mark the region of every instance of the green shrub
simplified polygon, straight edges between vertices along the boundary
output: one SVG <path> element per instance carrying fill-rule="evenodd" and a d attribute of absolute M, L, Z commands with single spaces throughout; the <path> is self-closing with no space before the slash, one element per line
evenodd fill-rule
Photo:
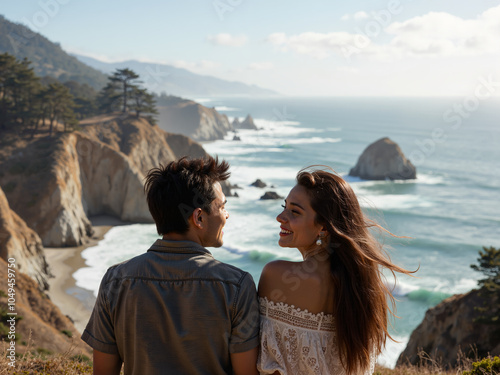
<path fill-rule="evenodd" d="M 61 332 L 67 336 L 71 338 L 73 335 L 73 333 L 69 330 L 62 330 Z"/>
<path fill-rule="evenodd" d="M 500 374 L 500 359 L 497 355 L 493 358 L 489 357 L 473 363 L 471 371 L 464 371 L 462 375 L 493 375 Z"/>

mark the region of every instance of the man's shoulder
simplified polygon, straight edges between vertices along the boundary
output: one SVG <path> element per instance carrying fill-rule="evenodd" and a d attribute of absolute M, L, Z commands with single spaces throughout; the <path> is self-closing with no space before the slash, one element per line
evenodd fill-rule
<path fill-rule="evenodd" d="M 254 283 L 253 279 L 250 273 L 239 268 L 235 266 L 221 261 L 211 257 L 208 267 L 209 272 L 218 277 L 222 277 L 225 281 L 237 284 L 239 285 L 247 283 Z"/>

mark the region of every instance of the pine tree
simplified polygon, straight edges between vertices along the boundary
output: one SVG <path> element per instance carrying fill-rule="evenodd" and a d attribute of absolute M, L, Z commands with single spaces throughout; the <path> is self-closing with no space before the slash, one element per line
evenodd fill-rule
<path fill-rule="evenodd" d="M 480 314 L 478 320 L 485 323 L 497 325 L 500 325 L 500 250 L 493 247 L 483 247 L 483 250 L 479 251 L 478 265 L 474 264 L 470 267 L 475 270 L 482 273 L 486 277 L 478 281 L 478 283 L 481 287 L 481 295 L 484 299 L 484 306 L 475 308 Z M 500 329 L 497 330 L 500 336 Z"/>
<path fill-rule="evenodd" d="M 132 107 L 136 112 L 136 117 L 140 117 L 141 112 L 147 116 L 145 116 L 151 124 L 156 124 L 156 118 L 155 118 L 158 114 L 156 107 L 156 102 L 154 97 L 152 94 L 148 93 L 146 89 L 134 88 L 132 95 L 134 102 Z"/>
<path fill-rule="evenodd" d="M 110 78 L 109 76 L 110 81 L 117 84 L 121 87 L 122 93 L 122 102 L 123 106 L 122 112 L 127 112 L 127 101 L 134 89 L 138 88 L 138 83 L 141 83 L 136 80 L 140 77 L 135 72 L 127 68 L 123 69 L 117 69 Z"/>

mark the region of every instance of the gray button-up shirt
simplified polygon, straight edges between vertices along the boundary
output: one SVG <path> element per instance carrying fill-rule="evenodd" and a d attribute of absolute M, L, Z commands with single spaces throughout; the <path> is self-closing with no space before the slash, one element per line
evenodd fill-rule
<path fill-rule="evenodd" d="M 235 267 L 216 260 L 207 249 L 193 242 L 157 240 L 148 252 L 109 268 L 101 283 L 96 303 L 82 339 L 95 349 L 104 353 L 119 354 L 124 363 L 125 374 L 232 374 L 230 353 L 244 352 L 254 348 L 259 344 L 259 315 L 255 284 L 250 274 Z"/>

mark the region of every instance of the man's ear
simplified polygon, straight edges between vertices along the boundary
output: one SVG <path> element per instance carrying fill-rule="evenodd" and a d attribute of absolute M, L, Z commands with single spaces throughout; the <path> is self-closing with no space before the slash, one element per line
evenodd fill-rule
<path fill-rule="evenodd" d="M 204 217 L 203 210 L 200 208 L 196 208 L 193 212 L 191 216 L 192 221 L 195 227 L 201 229 L 203 229 L 205 219 Z"/>

